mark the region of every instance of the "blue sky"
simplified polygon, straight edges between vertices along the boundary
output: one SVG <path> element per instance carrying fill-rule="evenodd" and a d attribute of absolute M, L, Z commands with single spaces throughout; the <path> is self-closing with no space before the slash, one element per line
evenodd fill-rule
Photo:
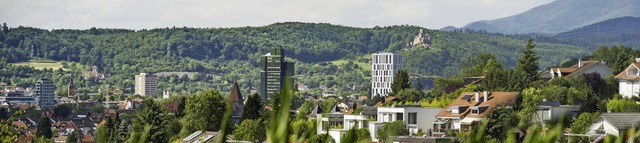
<path fill-rule="evenodd" d="M 408 24 L 437 29 L 447 26 L 454 26 L 459 27 L 474 21 L 500 18 L 520 13 L 534 7 L 548 3 L 554 0 L 0 0 L 0 22 L 6 22 L 12 27 L 19 25 L 50 29 L 86 29 L 91 27 L 140 29 L 147 28 L 157 28 L 177 26 L 198 27 L 228 27 L 261 26 L 279 22 L 293 21 L 306 22 L 318 22 L 360 27 L 386 26 Z"/>

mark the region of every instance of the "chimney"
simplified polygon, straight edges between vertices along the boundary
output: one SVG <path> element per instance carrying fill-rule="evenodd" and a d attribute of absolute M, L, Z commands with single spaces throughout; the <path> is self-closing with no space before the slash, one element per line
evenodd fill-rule
<path fill-rule="evenodd" d="M 475 102 L 479 102 L 479 92 L 476 92 L 475 95 Z"/>
<path fill-rule="evenodd" d="M 579 58 L 578 64 L 578 68 L 581 68 L 582 64 L 581 58 L 580 60 Z"/>
<path fill-rule="evenodd" d="M 640 62 L 640 58 L 636 58 L 635 62 L 636 60 L 636 62 Z"/>
<path fill-rule="evenodd" d="M 484 92 L 484 98 L 483 96 L 484 102 L 487 102 L 489 96 L 489 92 L 485 91 Z"/>

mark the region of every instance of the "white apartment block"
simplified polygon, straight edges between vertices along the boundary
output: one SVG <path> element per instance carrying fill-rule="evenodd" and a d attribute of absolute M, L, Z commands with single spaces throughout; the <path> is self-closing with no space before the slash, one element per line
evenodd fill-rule
<path fill-rule="evenodd" d="M 391 107 L 379 107 L 377 110 L 377 118 L 375 122 L 370 122 L 368 126 L 369 131 L 373 141 L 379 141 L 376 137 L 378 129 L 382 127 L 385 123 L 389 122 L 400 121 L 404 121 L 408 130 L 409 130 L 410 135 L 414 135 L 421 131 L 427 133 L 433 129 L 432 123 L 436 120 L 436 114 L 444 108 L 425 108 L 418 106 L 393 106 Z"/>
<path fill-rule="evenodd" d="M 372 80 L 371 78 L 372 86 L 372 92 L 371 97 L 378 96 L 386 96 L 391 92 L 391 85 L 394 79 L 396 72 L 403 68 L 403 62 L 402 55 L 393 53 L 385 52 L 380 53 L 376 53 L 372 55 L 371 64 L 372 62 Z"/>
<path fill-rule="evenodd" d="M 55 97 L 55 92 L 56 88 L 52 80 L 51 80 L 47 77 L 45 77 L 40 79 L 36 82 L 34 93 L 38 99 L 38 104 L 41 109 L 46 109 L 44 108 L 53 109 L 57 104 Z"/>
<path fill-rule="evenodd" d="M 143 96 L 151 96 L 155 97 L 157 94 L 157 80 L 155 75 L 153 75 L 146 73 L 140 73 L 140 75 L 135 75 L 135 94 L 137 94 Z"/>

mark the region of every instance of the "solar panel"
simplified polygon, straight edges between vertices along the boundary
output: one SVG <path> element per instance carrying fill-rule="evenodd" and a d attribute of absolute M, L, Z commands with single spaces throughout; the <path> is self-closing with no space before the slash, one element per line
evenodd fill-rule
<path fill-rule="evenodd" d="M 473 96 L 474 95 L 464 95 L 462 99 L 465 100 L 471 99 Z"/>

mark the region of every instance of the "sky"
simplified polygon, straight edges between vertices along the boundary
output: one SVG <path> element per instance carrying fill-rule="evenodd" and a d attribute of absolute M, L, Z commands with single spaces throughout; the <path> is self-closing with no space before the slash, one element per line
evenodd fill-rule
<path fill-rule="evenodd" d="M 87 29 L 92 27 L 105 28 L 145 29 L 171 27 L 193 27 L 208 28 L 258 26 L 263 26 L 278 22 L 300 22 L 327 23 L 357 27 L 366 27 L 400 25 L 414 25 L 434 29 L 450 26 L 460 27 L 474 21 L 495 19 L 517 14 L 537 6 L 549 3 L 554 0 L 0 0 L 0 22 L 6 22 L 10 27 L 27 26 L 48 29 Z"/>

